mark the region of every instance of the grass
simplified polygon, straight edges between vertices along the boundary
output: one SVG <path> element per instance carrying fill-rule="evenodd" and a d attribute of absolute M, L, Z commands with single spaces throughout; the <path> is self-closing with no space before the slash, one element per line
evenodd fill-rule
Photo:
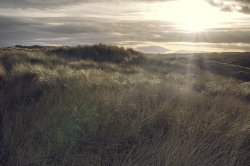
<path fill-rule="evenodd" d="M 244 53 L 218 54 L 197 54 L 154 56 L 144 56 L 135 50 L 103 45 L 94 45 L 96 46 L 27 48 L 26 47 L 4 48 L 0 50 L 0 134 L 0 165 L 122 165 L 159 165 L 174 166 L 191 165 L 220 165 L 235 166 L 248 165 L 250 161 L 250 87 L 249 79 L 250 69 L 246 62 L 250 60 L 249 54 Z"/>

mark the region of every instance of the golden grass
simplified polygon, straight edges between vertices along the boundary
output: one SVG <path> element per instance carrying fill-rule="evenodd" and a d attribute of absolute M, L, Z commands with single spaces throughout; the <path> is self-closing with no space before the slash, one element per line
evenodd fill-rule
<path fill-rule="evenodd" d="M 0 88 L 1 133 L 0 164 L 5 165 L 153 165 L 179 166 L 186 165 L 222 165 L 233 166 L 247 165 L 250 161 L 250 106 L 249 102 L 250 90 L 249 83 L 236 78 L 200 68 L 196 63 L 196 58 L 205 63 L 210 54 L 205 59 L 198 56 L 179 58 L 168 56 L 161 58 L 142 58 L 135 60 L 125 60 L 119 63 L 115 63 L 107 61 L 101 62 L 85 59 L 63 57 L 45 49 L 14 49 L 0 50 L 0 76 L 4 78 L 4 84 Z M 238 60 L 235 55 L 234 60 Z"/>

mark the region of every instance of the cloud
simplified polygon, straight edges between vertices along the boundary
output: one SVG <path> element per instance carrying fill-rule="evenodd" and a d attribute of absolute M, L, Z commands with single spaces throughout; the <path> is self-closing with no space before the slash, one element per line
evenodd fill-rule
<path fill-rule="evenodd" d="M 166 18 L 164 10 L 168 10 L 168 3 L 160 3 L 168 0 L 75 0 L 1 0 L 0 7 L 0 46 L 13 45 L 19 44 L 28 45 L 38 44 L 41 45 L 70 45 L 104 43 L 125 46 L 134 46 L 146 51 L 163 52 L 167 51 L 163 45 L 165 43 L 176 43 L 180 42 L 193 43 L 212 43 L 216 44 L 225 43 L 250 43 L 250 24 L 246 15 L 236 22 L 228 23 L 207 31 L 206 33 L 189 33 L 179 27 L 173 20 Z M 237 8 L 247 13 L 248 8 L 242 8 L 248 6 L 249 1 L 235 1 L 231 0 L 225 1 L 221 1 L 209 0 L 209 2 L 225 11 L 232 11 L 232 5 L 243 7 Z M 159 16 L 151 17 L 158 9 L 162 9 L 162 14 L 165 18 L 160 21 L 153 20 Z M 147 45 L 144 43 L 153 43 Z"/>
<path fill-rule="evenodd" d="M 155 54 L 160 53 L 166 53 L 170 51 L 170 50 L 160 46 L 143 46 L 135 48 L 142 52 Z"/>
<path fill-rule="evenodd" d="M 59 6 L 64 5 L 76 4 L 82 2 L 87 2 L 90 0 L 1 0 L 0 7 L 3 8 L 40 8 L 55 7 Z"/>
<path fill-rule="evenodd" d="M 1 8 L 35 8 L 39 9 L 48 8 L 56 8 L 61 6 L 72 5 L 76 5 L 82 3 L 98 3 L 103 2 L 107 3 L 108 2 L 112 2 L 116 3 L 129 1 L 132 2 L 154 2 L 169 1 L 173 1 L 171 0 L 131 0 L 1 0 L 0 7 Z"/>
<path fill-rule="evenodd" d="M 231 11 L 229 12 L 235 11 L 247 14 L 250 14 L 250 0 L 207 0 L 208 2 L 214 6 L 218 7 L 223 11 Z"/>
<path fill-rule="evenodd" d="M 109 19 L 94 19 L 73 17 L 37 18 L 32 18 L 24 17 L 26 18 L 14 17 L 0 17 L 0 31 L 1 41 L 18 44 L 20 44 L 20 42 L 35 41 L 46 43 L 46 41 L 51 44 L 63 44 L 67 45 L 76 44 L 88 43 L 92 44 L 102 42 L 110 43 L 112 44 L 123 43 L 127 41 L 140 43 L 149 42 L 161 43 L 168 42 L 190 42 L 197 43 L 201 42 L 214 43 L 250 43 L 250 28 L 244 27 L 241 29 L 240 27 L 230 28 L 219 28 L 210 30 L 206 32 L 192 33 L 187 33 L 183 31 L 178 31 L 173 23 L 169 22 L 146 20 L 135 21 L 131 20 L 122 20 L 124 21 Z M 59 38 L 63 41 L 55 40 Z"/>

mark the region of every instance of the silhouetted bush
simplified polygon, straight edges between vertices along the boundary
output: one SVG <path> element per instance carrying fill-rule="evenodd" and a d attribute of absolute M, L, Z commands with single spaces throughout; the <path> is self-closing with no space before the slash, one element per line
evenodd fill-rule
<path fill-rule="evenodd" d="M 137 57 L 141 55 L 139 52 L 130 48 L 126 49 L 122 47 L 113 46 L 109 46 L 104 44 L 99 44 L 97 45 L 91 46 L 87 46 L 67 47 L 61 47 L 50 50 L 50 54 L 51 53 L 68 58 L 70 58 L 87 59 L 99 62 L 113 62 L 118 63 L 123 62 L 126 60 L 130 60 Z"/>

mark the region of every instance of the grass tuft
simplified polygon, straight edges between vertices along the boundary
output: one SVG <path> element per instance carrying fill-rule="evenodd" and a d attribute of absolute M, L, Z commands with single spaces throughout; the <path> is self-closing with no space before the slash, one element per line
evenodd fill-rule
<path fill-rule="evenodd" d="M 250 165 L 250 116 L 249 107 L 250 85 L 247 80 L 249 73 L 249 66 L 242 62 L 249 60 L 249 56 L 245 53 L 234 55 L 229 54 L 165 55 L 145 56 L 134 50 L 100 44 L 92 46 L 64 47 L 21 47 L 0 49 L 0 165 L 40 165 L 122 165 L 154 165 L 165 166 L 200 165 L 209 166 L 213 165 L 239 166 Z M 245 73 L 241 76 L 235 74 L 237 73 Z"/>

